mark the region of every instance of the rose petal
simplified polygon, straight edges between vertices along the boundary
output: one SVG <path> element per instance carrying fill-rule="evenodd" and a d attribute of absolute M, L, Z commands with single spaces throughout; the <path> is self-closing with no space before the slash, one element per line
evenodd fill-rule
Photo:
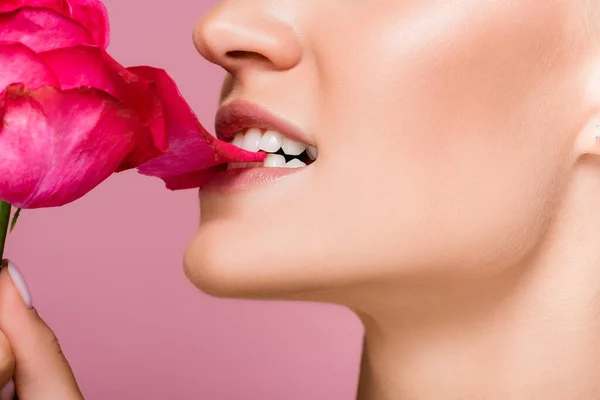
<path fill-rule="evenodd" d="M 70 7 L 68 3 L 64 0 L 3 0 L 0 4 L 0 13 L 6 13 L 10 12 L 26 7 L 45 8 L 56 11 L 65 15 L 70 15 Z"/>
<path fill-rule="evenodd" d="M 164 151 L 168 148 L 162 105 L 155 84 L 130 72 L 118 63 L 102 49 L 95 46 L 77 46 L 40 53 L 40 57 L 52 68 L 60 83 L 62 89 L 66 90 L 81 87 L 93 87 L 103 91 L 122 101 L 137 114 L 144 123 L 149 126 L 151 134 L 145 133 L 154 140 L 149 145 Z M 141 149 L 142 154 L 146 154 L 147 150 Z"/>
<path fill-rule="evenodd" d="M 198 121 L 196 116 L 182 97 L 175 83 L 164 70 L 147 67 L 134 67 L 128 69 L 136 74 L 156 83 L 163 105 L 167 127 L 167 135 L 169 143 L 169 151 L 141 166 L 138 170 L 141 174 L 159 177 L 166 181 L 171 177 L 174 182 L 179 175 L 178 182 L 185 181 L 188 186 L 190 181 L 207 174 L 199 174 L 199 172 L 218 165 L 230 162 L 259 162 L 264 160 L 266 154 L 248 152 L 230 144 L 218 140 L 207 132 Z M 182 184 L 173 183 L 174 187 Z"/>
<path fill-rule="evenodd" d="M 207 181 L 210 176 L 216 171 L 216 167 L 207 169 L 193 172 L 186 174 L 165 177 L 164 180 L 167 188 L 171 190 L 181 190 L 197 188 Z"/>
<path fill-rule="evenodd" d="M 5 14 L 0 14 L 0 40 L 4 42 L 19 42 L 24 44 L 36 52 L 42 52 L 65 47 L 70 47 L 82 44 L 94 45 L 94 41 L 88 32 L 85 27 L 75 21 L 49 10 L 23 8 L 18 11 Z"/>
<path fill-rule="evenodd" d="M 35 91 L 29 91 L 22 85 L 11 85 L 0 95 L 0 194 L 0 198 L 22 208 L 34 208 L 60 206 L 82 197 L 114 172 L 136 145 L 135 132 L 140 128 L 138 119 L 119 102 L 103 92 L 93 89 L 81 89 L 62 92 L 52 87 L 43 87 Z"/>
<path fill-rule="evenodd" d="M 17 43 L 4 44 L 0 42 L 0 72 L 0 89 L 4 89 L 9 85 L 15 83 L 22 83 L 32 89 L 36 89 L 46 85 L 60 87 L 57 78 L 54 74 L 49 66 L 34 52 L 23 44 Z"/>
<path fill-rule="evenodd" d="M 97 0 L 73 0 L 69 1 L 63 0 L 3 0 L 0 4 L 0 13 L 7 13 L 27 7 L 51 10 L 56 12 L 70 19 L 74 19 L 86 28 L 86 29 L 92 36 L 95 44 L 105 49 L 109 46 L 109 26 L 107 10 L 103 4 Z"/>
<path fill-rule="evenodd" d="M 68 3 L 70 4 L 72 12 L 71 14 L 74 19 L 84 25 L 92 35 L 96 44 L 104 49 L 108 48 L 110 36 L 109 20 L 106 7 L 99 0 L 69 0 Z"/>

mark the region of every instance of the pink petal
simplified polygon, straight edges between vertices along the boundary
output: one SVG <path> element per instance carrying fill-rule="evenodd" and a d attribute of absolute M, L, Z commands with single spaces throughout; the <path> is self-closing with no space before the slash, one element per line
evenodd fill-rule
<path fill-rule="evenodd" d="M 69 0 L 73 11 L 73 18 L 83 24 L 91 33 L 97 45 L 105 49 L 107 48 L 110 40 L 110 28 L 108 22 L 108 13 L 104 4 L 96 0 Z"/>
<path fill-rule="evenodd" d="M 196 116 L 182 97 L 175 83 L 164 70 L 147 67 L 134 67 L 128 69 L 136 74 L 156 83 L 163 106 L 166 120 L 169 149 L 166 153 L 141 166 L 138 170 L 141 174 L 159 177 L 166 181 L 172 178 L 172 187 L 179 188 L 183 186 L 194 187 L 199 186 L 207 175 L 201 172 L 216 166 L 231 162 L 259 162 L 264 160 L 266 154 L 248 152 L 230 144 L 218 140 L 207 132 L 198 121 Z"/>
<path fill-rule="evenodd" d="M 9 85 L 15 83 L 22 83 L 32 89 L 47 85 L 60 87 L 57 78 L 54 74 L 49 66 L 34 52 L 23 44 L 17 43 L 4 44 L 0 42 L 0 72 L 0 88 L 3 89 Z"/>
<path fill-rule="evenodd" d="M 74 19 L 84 25 L 92 35 L 96 44 L 104 49 L 108 49 L 110 34 L 108 13 L 106 8 L 99 0 L 67 0 L 71 7 L 72 12 L 71 14 Z"/>
<path fill-rule="evenodd" d="M 153 143 L 149 144 L 164 151 L 168 148 L 162 105 L 155 84 L 143 78 L 139 77 L 119 64 L 102 49 L 95 46 L 77 46 L 40 53 L 40 57 L 51 67 L 58 79 L 63 90 L 81 87 L 92 87 L 103 91 L 122 101 L 139 116 L 145 125 L 149 126 Z M 147 150 L 141 149 L 142 154 L 146 154 Z"/>
<path fill-rule="evenodd" d="M 22 85 L 11 85 L 0 96 L 0 152 L 3 156 L 0 160 L 0 198 L 22 208 L 32 208 L 60 206 L 82 197 L 114 172 L 137 144 L 135 138 L 140 126 L 137 118 L 109 95 L 94 89 L 81 89 L 62 92 L 52 87 L 43 87 L 35 91 L 29 91 Z"/>
<path fill-rule="evenodd" d="M 24 44 L 36 52 L 40 52 L 83 44 L 93 45 L 94 43 L 92 38 L 85 27 L 75 21 L 61 15 L 53 11 L 37 9 L 24 8 L 15 12 L 4 14 L 0 14 L 0 41 L 7 42 L 19 42 Z"/>
<path fill-rule="evenodd" d="M 8 13 L 26 7 L 51 10 L 60 14 L 67 18 L 75 20 L 85 27 L 92 36 L 95 44 L 105 49 L 109 46 L 109 24 L 107 11 L 104 5 L 98 0 L 73 0 L 69 1 L 65 0 L 2 0 L 0 4 L 0 13 Z"/>
<path fill-rule="evenodd" d="M 181 190 L 197 188 L 201 186 L 205 182 L 206 182 L 212 173 L 216 172 L 218 167 L 214 167 L 207 169 L 193 172 L 186 174 L 171 176 L 163 178 L 165 182 L 167 188 L 171 190 Z"/>
<path fill-rule="evenodd" d="M 64 0 L 3 0 L 0 4 L 0 13 L 6 13 L 14 11 L 24 7 L 46 8 L 52 10 L 68 15 L 70 12 L 70 7 L 68 3 Z"/>

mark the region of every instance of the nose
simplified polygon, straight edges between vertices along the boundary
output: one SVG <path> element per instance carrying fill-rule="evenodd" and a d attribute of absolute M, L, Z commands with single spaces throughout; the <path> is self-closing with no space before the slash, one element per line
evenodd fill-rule
<path fill-rule="evenodd" d="M 301 46 L 292 26 L 283 21 L 277 19 L 261 6 L 259 1 L 252 1 L 240 2 L 223 1 L 205 14 L 196 27 L 194 33 L 194 42 L 199 52 L 208 60 L 223 67 L 234 75 L 246 68 L 261 68 L 273 70 L 289 70 L 299 63 L 302 55 Z"/>

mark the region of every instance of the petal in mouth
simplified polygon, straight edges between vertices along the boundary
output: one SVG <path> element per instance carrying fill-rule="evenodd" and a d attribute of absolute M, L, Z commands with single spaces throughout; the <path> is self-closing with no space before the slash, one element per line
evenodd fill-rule
<path fill-rule="evenodd" d="M 196 116 L 180 93 L 175 83 L 164 70 L 147 67 L 129 68 L 135 74 L 155 83 L 159 96 L 162 100 L 165 125 L 169 149 L 163 154 L 145 163 L 138 168 L 138 172 L 144 175 L 158 177 L 165 181 L 167 188 L 173 190 L 188 189 L 202 186 L 214 172 L 226 169 L 228 163 L 242 163 L 263 162 L 267 154 L 263 152 L 251 152 L 240 148 L 231 143 L 219 140 L 210 134 L 199 122 Z"/>

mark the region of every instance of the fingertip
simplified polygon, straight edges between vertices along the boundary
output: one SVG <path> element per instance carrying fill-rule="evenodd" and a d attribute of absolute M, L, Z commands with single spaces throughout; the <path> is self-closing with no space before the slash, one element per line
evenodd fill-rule
<path fill-rule="evenodd" d="M 27 283 L 23 275 L 19 269 L 12 261 L 8 260 L 2 260 L 2 267 L 0 273 L 6 270 L 10 278 L 13 288 L 16 289 L 27 308 L 31 309 L 33 304 L 31 292 Z"/>
<path fill-rule="evenodd" d="M 27 283 L 23 275 L 13 262 L 8 262 L 8 271 L 17 290 L 21 296 L 27 308 L 31 309 L 33 305 L 31 292 Z"/>

